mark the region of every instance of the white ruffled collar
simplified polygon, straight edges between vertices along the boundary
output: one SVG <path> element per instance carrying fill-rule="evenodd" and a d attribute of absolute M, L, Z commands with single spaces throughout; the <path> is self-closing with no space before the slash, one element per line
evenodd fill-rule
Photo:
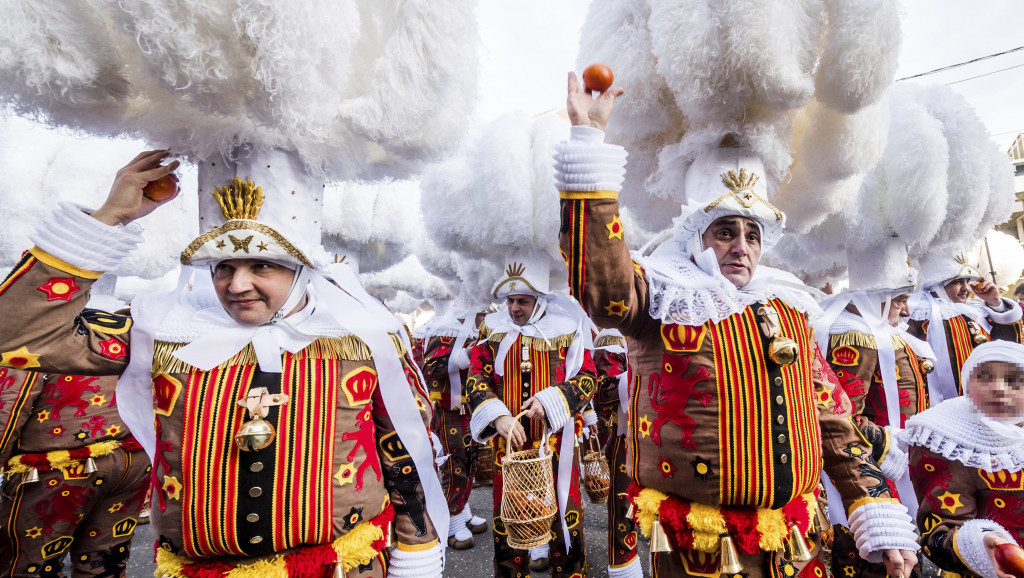
<path fill-rule="evenodd" d="M 506 310 L 495 312 L 487 315 L 484 320 L 484 324 L 489 330 L 491 335 L 518 332 L 526 337 L 537 338 L 548 340 L 575 333 L 579 324 L 579 320 L 555 304 L 549 304 L 543 316 L 533 324 L 522 326 L 515 325 Z"/>
<path fill-rule="evenodd" d="M 633 259 L 643 267 L 648 281 L 651 301 L 650 316 L 664 323 L 688 325 L 701 325 L 709 321 L 719 322 L 755 303 L 778 299 L 807 315 L 811 321 L 822 313 L 813 294 L 815 290 L 808 287 L 792 274 L 763 265 L 758 266 L 751 281 L 742 288 L 737 288 L 717 271 L 717 263 L 711 268 L 711 275 L 687 257 L 675 240 L 663 244 L 649 256 L 643 256 L 638 252 L 633 252 Z"/>
<path fill-rule="evenodd" d="M 919 321 L 926 321 L 931 319 L 931 302 L 936 302 L 943 321 L 963 315 L 976 320 L 986 317 L 976 303 L 969 302 L 965 303 L 953 303 L 943 291 L 939 290 L 933 295 L 931 291 L 925 291 L 919 292 L 912 296 L 912 305 L 911 319 Z"/>
<path fill-rule="evenodd" d="M 1006 470 L 1012 473 L 1024 470 L 1024 441 L 1006 439 L 976 418 L 976 411 L 967 399 L 961 396 L 947 400 L 907 420 L 905 427 L 898 435 L 897 442 L 905 452 L 909 446 L 921 446 L 950 460 L 959 461 L 968 467 L 981 469 L 990 473 Z"/>
<path fill-rule="evenodd" d="M 433 337 L 452 337 L 457 336 L 467 315 L 476 315 L 472 312 L 467 310 L 452 308 L 442 314 L 434 316 L 421 326 L 417 328 L 413 335 L 418 339 L 429 339 Z"/>

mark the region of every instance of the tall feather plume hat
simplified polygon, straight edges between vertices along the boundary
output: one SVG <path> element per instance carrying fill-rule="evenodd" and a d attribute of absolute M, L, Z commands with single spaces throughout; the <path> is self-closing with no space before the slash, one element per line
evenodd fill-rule
<path fill-rule="evenodd" d="M 222 156 L 199 162 L 199 209 L 200 235 L 189 244 L 180 256 L 182 265 L 203 266 L 227 259 L 262 259 L 288 265 L 318 268 L 326 265 L 325 254 L 320 243 L 324 183 L 309 174 L 297 153 L 276 149 L 252 153 L 242 153 L 233 158 Z"/>
<path fill-rule="evenodd" d="M 847 259 L 850 291 L 862 291 L 870 293 L 883 293 L 894 297 L 913 290 L 917 284 L 918 274 L 909 255 L 906 242 L 898 236 L 890 236 L 882 239 L 867 250 L 859 250 L 852 247 L 847 247 Z"/>
<path fill-rule="evenodd" d="M 509 255 L 505 260 L 505 266 L 492 290 L 492 296 L 498 300 L 502 300 L 511 295 L 526 295 L 539 298 L 550 293 L 551 264 L 548 255 L 535 251 L 522 251 Z"/>

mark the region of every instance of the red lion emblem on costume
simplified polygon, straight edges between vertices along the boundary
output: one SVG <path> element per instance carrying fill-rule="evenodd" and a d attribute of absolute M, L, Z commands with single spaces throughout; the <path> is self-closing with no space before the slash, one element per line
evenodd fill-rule
<path fill-rule="evenodd" d="M 651 436 L 656 445 L 661 446 L 661 428 L 668 421 L 680 426 L 683 435 L 681 443 L 682 448 L 688 450 L 698 449 L 692 437 L 696 427 L 696 422 L 685 414 L 686 405 L 692 397 L 706 407 L 713 395 L 709 392 L 696 391 L 696 384 L 710 379 L 707 368 L 701 367 L 691 376 L 686 375 L 691 358 L 667 353 L 663 355 L 662 374 L 652 374 L 649 383 L 650 406 L 657 412 L 657 416 L 651 427 Z"/>
<path fill-rule="evenodd" d="M 85 410 L 90 405 L 90 401 L 81 399 L 84 392 L 89 391 L 97 394 L 101 388 L 99 384 L 92 385 L 99 377 L 91 377 L 64 375 L 45 386 L 44 393 L 47 402 L 56 406 L 50 414 L 50 418 L 55 421 L 60 420 L 60 412 L 64 407 L 73 406 L 77 409 L 73 417 L 81 417 L 86 415 Z"/>

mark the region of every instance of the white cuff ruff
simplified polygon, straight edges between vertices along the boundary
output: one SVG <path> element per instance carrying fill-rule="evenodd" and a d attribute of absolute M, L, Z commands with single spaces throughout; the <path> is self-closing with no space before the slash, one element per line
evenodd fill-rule
<path fill-rule="evenodd" d="M 635 557 L 629 562 L 617 568 L 608 567 L 608 578 L 643 578 L 644 576 L 643 569 L 638 556 Z"/>
<path fill-rule="evenodd" d="M 569 414 L 569 410 L 563 394 L 555 387 L 550 387 L 537 393 L 534 397 L 542 403 L 551 432 L 556 432 L 561 430 L 567 423 L 571 423 L 573 416 Z"/>
<path fill-rule="evenodd" d="M 559 190 L 570 191 L 594 191 L 601 190 L 620 192 L 624 178 L 627 153 L 623 147 L 603 143 L 603 132 L 591 127 L 573 127 L 570 140 L 559 143 L 556 148 L 555 161 L 556 172 L 555 176 L 556 186 Z"/>
<path fill-rule="evenodd" d="M 985 578 L 997 578 L 996 570 L 993 562 L 988 553 L 984 543 L 984 535 L 988 532 L 994 532 L 1006 539 L 1015 542 L 1013 538 L 1000 524 L 988 519 L 967 520 L 953 537 L 957 552 L 964 563 L 975 573 Z"/>
<path fill-rule="evenodd" d="M 58 259 L 76 267 L 92 271 L 103 272 L 116 269 L 143 240 L 140 226 L 133 224 L 126 226 L 109 226 L 92 217 L 85 208 L 69 203 L 63 202 L 47 216 L 30 237 L 31 241 L 42 250 Z"/>
<path fill-rule="evenodd" d="M 585 427 L 589 427 L 597 424 L 598 420 L 597 419 L 596 410 L 589 408 L 583 412 L 583 423 Z"/>
<path fill-rule="evenodd" d="M 896 442 L 896 432 L 894 432 L 887 426 L 886 428 L 887 434 L 890 440 L 889 447 L 884 457 L 878 464 L 879 468 L 886 477 L 890 480 L 898 480 L 907 472 L 909 464 L 909 458 L 907 452 L 901 449 Z"/>
<path fill-rule="evenodd" d="M 502 416 L 512 416 L 506 405 L 498 399 L 491 399 L 478 406 L 471 418 L 470 426 L 473 439 L 480 443 L 485 443 L 495 436 L 497 432 L 493 425 L 494 420 Z"/>
<path fill-rule="evenodd" d="M 858 507 L 848 516 L 849 527 L 854 536 L 861 558 L 873 563 L 880 563 L 882 559 L 881 552 L 888 549 L 895 549 L 915 551 L 920 549 L 915 525 L 904 505 L 886 501 L 866 503 Z"/>
<path fill-rule="evenodd" d="M 388 577 L 403 578 L 441 578 L 443 571 L 443 557 L 444 549 L 439 542 L 428 550 L 418 551 L 404 551 L 397 547 L 391 548 L 391 558 L 388 567 Z"/>
<path fill-rule="evenodd" d="M 985 312 L 992 322 L 1005 325 L 1012 324 L 1020 320 L 1024 312 L 1018 304 L 1004 297 L 1001 302 L 998 310 L 985 305 Z"/>

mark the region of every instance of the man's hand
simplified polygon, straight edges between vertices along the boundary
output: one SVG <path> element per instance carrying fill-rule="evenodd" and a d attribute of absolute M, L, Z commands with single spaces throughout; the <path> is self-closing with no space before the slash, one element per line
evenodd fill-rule
<path fill-rule="evenodd" d="M 883 561 L 889 578 L 908 578 L 917 563 L 917 558 L 916 553 L 910 550 L 905 550 L 889 549 L 883 551 Z"/>
<path fill-rule="evenodd" d="M 534 397 L 528 398 L 521 408 L 521 410 L 526 412 L 525 416 L 532 420 L 543 420 L 547 418 L 542 403 Z"/>
<path fill-rule="evenodd" d="M 591 434 L 595 439 L 598 439 L 599 435 L 599 429 L 597 424 L 589 426 L 589 427 Z"/>
<path fill-rule="evenodd" d="M 972 289 L 978 297 L 984 301 L 986 305 L 992 308 L 998 307 L 1002 301 L 1002 297 L 998 287 L 989 280 L 982 278 L 979 282 L 972 286 Z"/>
<path fill-rule="evenodd" d="M 577 77 L 574 72 L 569 72 L 568 83 L 567 112 L 572 126 L 584 125 L 593 127 L 603 131 L 607 123 L 613 108 L 614 100 L 625 92 L 623 88 L 614 86 L 602 94 L 596 99 L 581 87 Z"/>
<path fill-rule="evenodd" d="M 161 165 L 162 161 L 169 156 L 168 150 L 142 152 L 126 166 L 119 170 L 106 200 L 101 208 L 92 213 L 93 217 L 108 225 L 127 224 L 150 213 L 170 198 L 162 202 L 153 201 L 143 195 L 143 189 L 150 181 L 154 181 L 174 171 L 181 164 L 176 160 L 166 165 Z"/>
<path fill-rule="evenodd" d="M 983 540 L 986 550 L 986 552 L 992 561 L 998 578 L 1015 578 L 1012 575 L 1002 571 L 995 559 L 995 548 L 1000 545 L 1005 543 L 1009 543 L 1011 542 L 995 532 L 985 532 Z"/>
<path fill-rule="evenodd" d="M 512 446 L 516 448 L 523 446 L 526 441 L 526 436 L 525 431 L 521 424 L 513 416 L 501 416 L 494 420 L 494 425 L 499 435 L 508 439 Z M 511 428 L 511 434 L 508 432 Z"/>

